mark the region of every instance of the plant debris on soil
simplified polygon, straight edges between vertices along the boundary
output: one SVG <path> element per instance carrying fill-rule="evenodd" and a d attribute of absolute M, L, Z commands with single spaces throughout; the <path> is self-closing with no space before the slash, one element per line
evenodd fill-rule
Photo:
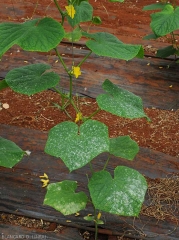
<path fill-rule="evenodd" d="M 158 220 L 165 221 L 163 220 L 169 219 L 177 224 L 178 224 L 179 218 L 178 219 L 179 213 L 178 205 L 179 203 L 179 175 L 169 175 L 169 176 L 165 178 L 155 179 L 147 179 L 148 184 L 147 197 L 147 206 L 144 204 L 141 211 L 141 214 L 146 216 L 153 217 Z"/>
<path fill-rule="evenodd" d="M 176 226 L 173 231 L 175 231 L 179 223 L 179 211 L 178 207 L 179 201 L 179 192 L 178 188 L 179 184 L 179 175 L 172 175 L 167 178 L 157 179 L 151 179 L 147 178 L 148 185 L 147 196 L 147 204 L 143 204 L 140 215 L 139 217 L 143 215 L 156 219 L 158 221 L 163 221 L 169 219 L 174 222 L 174 226 Z M 31 229 L 41 229 L 49 232 L 60 233 L 66 226 L 53 222 L 45 221 L 42 219 L 35 219 L 22 216 L 18 216 L 13 214 L 1 213 L 0 216 L 0 223 L 9 224 L 19 226 L 27 227 Z M 86 240 L 94 240 L 94 233 L 86 230 L 79 229 L 79 234 Z M 123 236 L 116 236 L 116 239 L 125 240 L 132 239 L 127 237 Z M 97 239 L 101 240 L 108 239 L 102 234 L 98 234 L 101 236 Z M 138 233 L 142 237 L 144 234 L 142 229 L 138 229 Z M 135 220 L 133 228 L 135 229 Z"/>

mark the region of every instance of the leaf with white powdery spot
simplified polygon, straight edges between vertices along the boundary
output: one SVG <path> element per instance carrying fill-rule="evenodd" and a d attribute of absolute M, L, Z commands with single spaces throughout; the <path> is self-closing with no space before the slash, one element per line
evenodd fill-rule
<path fill-rule="evenodd" d="M 92 176 L 89 182 L 88 186 L 93 203 L 96 209 L 106 212 L 123 216 L 138 216 L 140 212 L 147 188 L 147 184 L 145 178 L 137 171 L 133 169 L 123 166 L 117 166 L 114 171 L 114 180 L 108 171 L 104 171 L 95 172 Z"/>
<path fill-rule="evenodd" d="M 81 192 L 75 193 L 75 191 L 77 187 L 77 183 L 74 181 L 65 180 L 65 181 L 49 184 L 47 188 L 47 192 L 45 196 L 44 203 L 46 205 L 48 205 L 59 211 L 64 215 L 68 215 L 73 214 L 83 209 L 85 209 L 88 199 L 85 193 Z"/>
<path fill-rule="evenodd" d="M 115 156 L 127 159 L 128 160 L 133 160 L 137 153 L 138 153 L 139 149 L 138 145 L 135 141 L 130 138 L 130 136 L 119 136 L 121 137 L 111 138 L 110 141 L 110 148 L 109 152 Z"/>
<path fill-rule="evenodd" d="M 19 93 L 25 94 L 30 96 L 31 95 L 42 91 L 55 86 L 58 84 L 60 78 L 59 75 L 54 72 L 48 70 L 52 69 L 51 68 L 50 65 L 44 64 L 32 64 L 30 65 L 13 69 L 7 73 L 5 80 L 10 87 L 15 91 Z"/>
<path fill-rule="evenodd" d="M 78 125 L 73 122 L 68 121 L 59 124 L 52 128 L 49 132 L 48 139 L 45 148 L 45 152 L 51 155 L 56 157 L 60 157 L 65 164 L 69 169 L 70 171 L 81 168 L 91 161 L 95 157 L 104 152 L 109 152 L 109 142 L 108 129 L 106 125 L 98 121 L 94 120 L 88 120 L 78 127 Z"/>
<path fill-rule="evenodd" d="M 115 115 L 132 119 L 137 118 L 145 117 L 149 120 L 150 120 L 145 113 L 143 109 L 142 99 L 134 94 L 124 89 L 120 88 L 107 79 L 106 79 L 103 84 L 102 86 L 103 88 L 106 92 L 106 94 L 102 94 L 98 95 L 96 100 L 98 104 L 101 109 L 109 112 Z"/>

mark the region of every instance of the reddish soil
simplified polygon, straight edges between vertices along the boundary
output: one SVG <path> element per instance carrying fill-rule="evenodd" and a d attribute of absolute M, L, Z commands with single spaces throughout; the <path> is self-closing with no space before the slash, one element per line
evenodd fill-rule
<path fill-rule="evenodd" d="M 132 139 L 136 140 L 140 146 L 154 149 L 161 152 L 175 156 L 179 156 L 179 111 L 171 111 L 155 109 L 145 109 L 145 111 L 151 120 L 151 122 L 147 122 L 146 119 L 139 119 L 131 120 L 118 117 L 104 111 L 99 112 L 94 118 L 106 124 L 109 128 L 109 133 L 111 137 L 123 135 L 130 135 Z M 70 120 L 66 113 L 59 110 L 58 108 L 54 107 L 54 103 L 61 105 L 60 97 L 57 93 L 50 91 L 46 91 L 34 95 L 30 97 L 19 94 L 14 92 L 10 89 L 4 89 L 0 94 L 1 103 L 8 103 L 10 108 L 6 109 L 2 108 L 0 112 L 0 123 L 14 125 L 47 131 L 57 124 L 65 120 Z M 78 97 L 78 105 L 84 116 L 88 116 L 97 109 L 97 105 L 95 99 Z M 68 106 L 67 111 L 71 116 L 73 121 L 74 121 L 76 117 L 75 112 L 72 107 Z"/>

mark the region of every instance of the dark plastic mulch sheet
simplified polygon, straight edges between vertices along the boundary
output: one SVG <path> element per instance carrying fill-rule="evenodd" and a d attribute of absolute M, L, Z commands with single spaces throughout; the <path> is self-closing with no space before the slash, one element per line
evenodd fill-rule
<path fill-rule="evenodd" d="M 0 224 L 1 238 L 2 239 L 38 239 L 38 240 L 42 239 L 59 240 L 57 239 L 64 240 L 70 240 L 68 239 L 75 240 L 81 240 L 83 239 L 82 236 L 81 237 L 77 228 L 65 227 L 59 232 L 58 233 L 54 232 L 49 232 L 44 230 L 38 229 L 31 229 L 26 227 L 4 224 Z"/>
<path fill-rule="evenodd" d="M 45 154 L 43 151 L 47 137 L 47 133 L 42 132 L 35 130 L 12 126 L 0 125 L 0 135 L 5 138 L 12 140 L 24 150 L 29 150 L 33 153 L 28 157 L 24 157 L 22 161 L 13 168 L 9 169 L 1 167 L 0 170 L 0 211 L 20 215 L 51 221 L 57 222 L 64 225 L 72 226 L 77 228 L 84 227 L 91 227 L 88 222 L 84 221 L 82 218 L 93 211 L 89 205 L 86 210 L 82 211 L 79 217 L 75 217 L 74 215 L 64 216 L 50 207 L 43 205 L 43 200 L 47 189 L 42 188 L 39 176 L 43 174 L 44 172 L 47 173 L 51 182 L 61 181 L 65 179 L 78 181 L 80 190 L 87 192 L 87 180 L 86 173 L 90 173 L 88 166 L 82 168 L 69 174 L 68 170 L 60 159 L 55 158 Z M 109 230 L 111 234 L 132 234 L 133 237 L 138 238 L 145 236 L 145 239 L 169 239 L 173 240 L 179 238 L 179 232 L 176 228 L 176 224 L 170 220 L 166 221 L 158 221 L 154 218 L 143 216 L 135 219 L 116 216 L 108 214 L 104 214 L 103 217 L 105 224 L 102 228 Z M 118 165 L 125 165 L 136 169 L 149 178 L 163 178 L 167 177 L 169 173 L 173 174 L 177 174 L 179 169 L 179 162 L 177 158 L 152 150 L 144 148 L 140 148 L 140 151 L 134 161 L 127 161 L 113 157 L 110 162 L 108 169 L 112 175 L 114 168 Z M 101 169 L 106 158 L 106 154 L 100 154 L 93 162 L 96 170 Z M 68 220 L 72 221 L 69 223 L 65 222 Z"/>
<path fill-rule="evenodd" d="M 136 58 L 127 62 L 122 60 L 100 57 L 93 54 L 81 68 L 82 74 L 78 79 L 74 78 L 73 84 L 74 94 L 76 93 L 89 96 L 94 98 L 99 94 L 103 92 L 102 85 L 105 79 L 108 79 L 119 86 L 136 94 L 142 98 L 145 107 L 154 107 L 169 110 L 173 109 L 175 110 L 179 108 L 179 90 L 178 65 L 171 60 L 144 57 L 143 59 L 138 59 Z M 61 64 L 57 63 L 58 58 L 52 50 L 50 54 L 40 53 L 25 52 L 21 50 L 17 53 L 18 47 L 14 47 L 2 57 L 3 64 L 0 65 L 0 77 L 4 78 L 7 72 L 13 68 L 23 66 L 34 63 L 43 63 L 50 64 L 55 72 L 59 73 L 61 78 L 60 83 L 60 88 L 67 92 L 69 88 L 69 80 L 66 73 L 63 69 Z M 73 51 L 74 56 L 72 56 L 72 49 L 70 44 L 66 43 L 59 46 L 59 52 L 64 54 L 63 57 L 66 64 L 70 68 L 73 59 L 77 65 L 88 52 L 83 45 L 76 45 Z"/>

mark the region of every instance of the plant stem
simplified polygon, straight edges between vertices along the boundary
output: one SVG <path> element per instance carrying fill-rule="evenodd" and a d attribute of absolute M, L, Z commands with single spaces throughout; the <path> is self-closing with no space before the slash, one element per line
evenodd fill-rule
<path fill-rule="evenodd" d="M 67 94 L 62 93 L 60 90 L 55 87 L 52 88 L 56 91 L 54 92 L 56 92 L 64 98 L 69 98 L 65 95 Z"/>
<path fill-rule="evenodd" d="M 61 25 L 62 24 L 63 26 L 64 22 L 65 16 L 58 3 L 57 0 L 54 0 L 54 2 L 57 8 L 61 15 L 62 19 Z"/>
<path fill-rule="evenodd" d="M 92 203 L 94 210 L 94 217 L 95 221 L 94 219 L 95 227 L 95 240 L 97 240 L 98 236 L 98 225 L 96 220 L 97 220 L 96 208 L 95 207 L 93 204 L 94 203 Z"/>
<path fill-rule="evenodd" d="M 91 172 L 93 175 L 94 172 L 91 162 L 89 162 Z"/>
<path fill-rule="evenodd" d="M 72 77 L 73 76 L 69 75 L 70 79 L 70 83 L 69 96 L 70 101 L 74 107 L 74 104 L 76 108 L 76 106 L 73 102 L 72 98 L 73 84 Z M 76 110 L 76 109 L 75 108 L 75 110 Z"/>
<path fill-rule="evenodd" d="M 103 168 L 103 170 L 105 170 L 107 166 L 110 159 L 110 155 L 108 155 L 108 158 Z"/>
<path fill-rule="evenodd" d="M 57 55 L 65 70 L 68 74 L 70 76 L 71 76 L 67 67 L 59 53 L 57 49 L 58 48 L 54 48 L 55 51 Z"/>
<path fill-rule="evenodd" d="M 84 62 L 85 62 L 87 58 L 91 55 L 92 51 L 90 49 L 90 51 L 84 58 L 78 65 L 79 68 Z"/>
<path fill-rule="evenodd" d="M 102 110 L 99 108 L 94 112 L 88 117 L 84 119 L 86 120 L 85 121 L 90 119 L 99 112 Z"/>
<path fill-rule="evenodd" d="M 95 220 L 95 240 L 97 240 L 98 236 L 98 225 Z"/>
<path fill-rule="evenodd" d="M 76 112 L 76 113 L 80 112 L 80 111 L 74 102 L 72 98 L 70 101 L 70 102 L 74 108 Z"/>

